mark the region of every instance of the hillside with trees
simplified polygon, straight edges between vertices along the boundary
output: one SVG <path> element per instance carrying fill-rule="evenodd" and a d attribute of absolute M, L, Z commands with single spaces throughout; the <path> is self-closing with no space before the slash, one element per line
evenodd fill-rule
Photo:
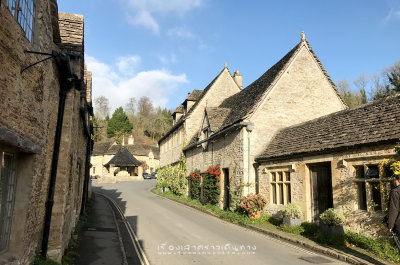
<path fill-rule="evenodd" d="M 393 65 L 383 70 L 381 74 L 374 74 L 371 76 L 367 76 L 366 74 L 362 74 L 356 79 L 352 81 L 356 89 L 351 90 L 349 82 L 345 79 L 339 80 L 337 84 L 340 93 L 344 100 L 350 108 L 372 101 L 389 96 L 395 93 L 400 93 L 400 60 Z"/>
<path fill-rule="evenodd" d="M 110 140 L 121 141 L 123 135 L 132 134 L 137 142 L 148 144 L 156 144 L 158 139 L 162 137 L 172 126 L 172 120 L 171 111 L 165 108 L 155 107 L 148 97 L 141 97 L 138 101 L 134 98 L 129 98 L 124 108 L 122 106 L 116 109 L 110 119 L 110 113 L 109 100 L 103 96 L 99 96 L 94 100 L 95 116 L 93 121 L 94 125 L 94 142 Z"/>

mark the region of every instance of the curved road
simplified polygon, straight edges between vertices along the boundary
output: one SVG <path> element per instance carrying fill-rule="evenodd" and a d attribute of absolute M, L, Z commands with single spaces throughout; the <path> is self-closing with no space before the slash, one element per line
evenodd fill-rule
<path fill-rule="evenodd" d="M 229 223 L 203 213 L 191 208 L 158 196 L 148 191 L 155 186 L 155 179 L 138 182 L 127 182 L 112 184 L 98 184 L 93 187 L 93 191 L 104 194 L 115 200 L 124 212 L 136 234 L 151 265 L 172 264 L 226 264 L 230 265 L 239 264 L 313 264 L 303 259 L 314 258 L 314 264 L 345 264 L 337 260 L 311 252 L 287 243 Z"/>

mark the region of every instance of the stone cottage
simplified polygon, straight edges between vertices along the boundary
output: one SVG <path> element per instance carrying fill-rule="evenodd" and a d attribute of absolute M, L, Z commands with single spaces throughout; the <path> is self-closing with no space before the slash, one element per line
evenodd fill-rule
<path fill-rule="evenodd" d="M 306 121 L 347 108 L 334 84 L 327 73 L 302 32 L 300 42 L 279 61 L 246 88 L 231 96 L 225 97 L 221 93 L 219 96 L 225 98 L 219 106 L 207 106 L 203 112 L 202 120 L 198 128 L 198 132 L 184 149 L 187 159 L 187 168 L 188 174 L 196 169 L 204 170 L 210 165 L 219 165 L 222 169 L 222 185 L 221 206 L 230 207 L 230 200 L 234 197 L 239 198 L 245 194 L 259 192 L 257 169 L 255 160 L 265 149 L 277 131 L 283 128 Z"/>
<path fill-rule="evenodd" d="M 276 214 L 289 202 L 297 202 L 302 207 L 305 221 L 318 221 L 318 215 L 329 208 L 338 208 L 345 214 L 347 225 L 351 230 L 371 233 L 376 232 L 380 229 L 384 211 L 387 206 L 387 196 L 392 184 L 391 173 L 378 166 L 383 159 L 391 158 L 394 154 L 394 147 L 400 140 L 400 94 L 391 97 L 363 105 L 353 109 L 338 112 L 310 121 L 283 129 L 276 134 L 262 153 L 256 158 L 259 177 L 259 192 L 267 198 L 269 202 L 266 210 L 272 214 Z"/>
<path fill-rule="evenodd" d="M 188 94 L 187 98 L 185 100 L 173 113 L 173 126 L 158 142 L 160 149 L 160 166 L 172 165 L 177 163 L 181 156 L 183 147 L 188 144 L 191 138 L 197 133 L 200 126 L 205 107 L 218 107 L 225 98 L 239 92 L 242 86 L 242 75 L 237 71 L 232 75 L 231 75 L 225 63 L 224 68 L 204 90 L 193 90 L 193 92 Z"/>
<path fill-rule="evenodd" d="M 0 264 L 30 264 L 37 251 L 60 262 L 87 196 L 89 182 L 89 162 L 91 146 L 91 86 L 90 73 L 84 69 L 84 41 L 83 16 L 63 13 L 58 13 L 56 0 L 25 1 L 23 7 L 21 1 L 0 1 L 0 132 L 1 196 L 9 199 L 2 202 L 0 213 Z"/>
<path fill-rule="evenodd" d="M 125 136 L 121 145 L 114 142 L 98 142 L 94 144 L 93 151 L 91 158 L 91 163 L 92 167 L 90 173 L 95 182 L 102 183 L 113 183 L 119 181 L 124 181 L 143 180 L 142 175 L 144 172 L 149 173 L 155 172 L 159 167 L 159 149 L 158 147 L 140 143 L 135 143 L 133 136 L 132 135 L 127 138 L 127 144 L 125 144 Z M 111 163 L 111 162 L 121 150 L 126 150 L 122 153 L 126 160 L 133 161 L 132 158 L 141 164 L 136 163 L 130 165 L 129 176 L 125 173 L 118 175 L 116 169 L 115 164 Z M 115 165 L 112 167 L 109 165 Z M 123 171 L 127 171 L 125 168 Z M 124 174 L 124 176 L 120 175 Z"/>

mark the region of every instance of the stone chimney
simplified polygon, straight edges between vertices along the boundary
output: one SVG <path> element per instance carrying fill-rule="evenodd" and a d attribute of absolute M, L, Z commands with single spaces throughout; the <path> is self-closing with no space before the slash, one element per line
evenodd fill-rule
<path fill-rule="evenodd" d="M 233 78 L 236 83 L 240 88 L 241 90 L 242 88 L 242 75 L 238 72 L 240 71 L 236 70 L 233 75 Z"/>
<path fill-rule="evenodd" d="M 132 134 L 131 134 L 128 139 L 128 145 L 133 145 L 134 143 L 134 138 Z"/>

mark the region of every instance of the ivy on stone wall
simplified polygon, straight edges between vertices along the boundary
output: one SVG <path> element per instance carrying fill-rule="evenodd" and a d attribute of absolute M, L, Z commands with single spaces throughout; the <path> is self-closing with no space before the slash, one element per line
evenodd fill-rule
<path fill-rule="evenodd" d="M 186 195 L 187 184 L 186 173 L 186 159 L 183 153 L 182 154 L 178 164 L 174 165 L 169 165 L 158 169 L 157 188 L 167 188 L 176 195 L 181 196 Z"/>

